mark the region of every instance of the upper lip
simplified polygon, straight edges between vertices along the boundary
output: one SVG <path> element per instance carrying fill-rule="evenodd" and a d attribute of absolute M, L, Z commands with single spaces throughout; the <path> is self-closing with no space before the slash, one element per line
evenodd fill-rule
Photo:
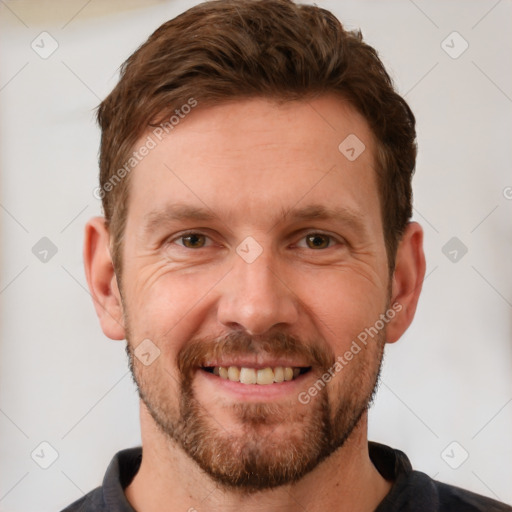
<path fill-rule="evenodd" d="M 268 367 L 274 368 L 277 367 L 297 367 L 306 368 L 312 366 L 312 365 L 306 362 L 295 359 L 275 358 L 271 358 L 263 356 L 250 356 L 238 357 L 230 357 L 223 360 L 209 360 L 200 366 L 205 367 L 228 367 L 232 366 L 241 367 L 260 369 Z"/>

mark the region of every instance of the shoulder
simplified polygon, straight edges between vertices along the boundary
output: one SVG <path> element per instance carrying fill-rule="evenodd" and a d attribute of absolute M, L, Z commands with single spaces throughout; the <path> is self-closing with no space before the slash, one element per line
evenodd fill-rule
<path fill-rule="evenodd" d="M 434 480 L 422 472 L 413 470 L 399 475 L 390 492 L 377 509 L 376 512 L 394 512 L 398 511 L 405 512 L 512 512 L 512 507 L 489 498 L 464 489 Z"/>
<path fill-rule="evenodd" d="M 102 487 L 98 487 L 91 491 L 65 508 L 60 512 L 106 512 L 107 510 L 103 497 L 103 491 Z"/>
<path fill-rule="evenodd" d="M 455 512 L 459 511 L 470 512 L 512 512 L 512 507 L 492 499 L 455 486 L 432 480 L 436 489 L 439 502 L 439 508 L 440 512 Z"/>
<path fill-rule="evenodd" d="M 414 470 L 407 456 L 399 450 L 374 442 L 369 442 L 369 449 L 370 458 L 381 475 L 387 480 L 394 482 L 391 489 L 375 512 L 512 512 L 511 506 L 458 487 L 434 480 L 423 472 Z"/>
<path fill-rule="evenodd" d="M 101 485 L 65 508 L 60 512 L 110 512 L 114 511 L 134 512 L 126 498 L 124 491 L 125 487 L 129 484 L 139 469 L 142 457 L 142 447 L 136 447 L 123 450 L 115 454 L 108 467 Z"/>

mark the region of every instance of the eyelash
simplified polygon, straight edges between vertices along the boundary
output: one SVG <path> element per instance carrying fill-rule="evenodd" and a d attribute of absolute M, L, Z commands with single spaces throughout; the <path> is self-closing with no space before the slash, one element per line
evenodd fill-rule
<path fill-rule="evenodd" d="M 345 242 L 329 234 L 321 232 L 315 231 L 311 231 L 304 234 L 299 240 L 302 240 L 309 236 L 314 235 L 319 235 L 328 238 L 330 243 L 328 247 L 319 250 L 324 250 L 332 248 L 335 245 L 345 245 Z M 178 240 L 182 239 L 188 236 L 195 235 L 203 236 L 208 239 L 211 240 L 208 236 L 203 233 L 195 231 L 190 231 L 182 233 L 178 236 L 168 241 L 169 244 L 174 243 Z M 200 247 L 196 249 L 187 247 L 181 244 L 176 244 L 183 248 L 183 249 L 196 250 L 207 248 L 208 247 Z M 301 247 L 301 249 L 308 249 L 315 250 L 307 247 Z"/>

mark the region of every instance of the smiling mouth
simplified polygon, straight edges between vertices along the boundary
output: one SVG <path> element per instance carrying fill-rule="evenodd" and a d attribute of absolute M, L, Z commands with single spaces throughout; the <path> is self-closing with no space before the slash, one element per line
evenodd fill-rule
<path fill-rule="evenodd" d="M 310 371 L 312 367 L 298 367 L 282 366 L 258 368 L 234 366 L 208 366 L 200 368 L 204 371 L 217 376 L 222 379 L 226 379 L 235 382 L 239 382 L 243 384 L 250 384 L 267 385 L 295 380 L 300 376 Z"/>

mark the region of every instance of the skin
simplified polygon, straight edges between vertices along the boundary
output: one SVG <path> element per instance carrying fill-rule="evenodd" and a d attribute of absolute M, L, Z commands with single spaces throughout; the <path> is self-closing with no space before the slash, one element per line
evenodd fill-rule
<path fill-rule="evenodd" d="M 150 367 L 134 360 L 138 380 L 169 414 L 178 414 L 179 374 L 175 358 L 191 341 L 241 331 L 262 339 L 269 333 L 283 332 L 314 344 L 323 352 L 342 356 L 360 332 L 373 325 L 392 303 L 402 308 L 387 324 L 381 342 L 397 342 L 413 319 L 425 272 L 422 228 L 416 223 L 409 223 L 400 242 L 393 276 L 389 276 L 374 164 L 374 140 L 366 120 L 347 104 L 333 95 L 280 105 L 265 99 L 242 100 L 206 108 L 199 106 L 144 158 L 130 174 L 130 200 L 123 251 L 122 300 L 109 249 L 111 241 L 102 217 L 91 219 L 86 226 L 84 253 L 87 279 L 104 333 L 111 339 L 128 339 L 132 348 L 148 337 L 159 347 L 160 355 Z M 308 511 L 330 510 L 373 511 L 393 485 L 382 478 L 368 457 L 367 412 L 363 414 L 344 445 L 296 482 L 251 494 L 218 484 L 160 429 L 141 400 L 141 427 L 144 455 L 139 472 L 125 491 L 132 506 L 139 512 L 170 510 L 237 510 L 296 511 L 298 502 Z M 314 368 L 283 391 L 262 395 L 242 383 L 230 390 L 198 369 L 191 377 L 191 385 L 211 427 L 219 424 L 235 441 L 248 433 L 236 411 L 258 403 L 273 406 L 284 416 L 251 432 L 255 439 L 284 445 L 291 434 L 301 435 L 306 420 L 315 414 L 318 399 L 305 406 L 296 399 L 299 392 L 306 390 L 322 375 Z M 378 342 L 370 343 L 323 390 L 331 403 L 337 404 L 349 391 L 361 388 L 371 392 L 380 363 Z M 144 229 L 149 213 L 177 203 L 208 209 L 216 215 L 213 221 L 155 221 L 148 232 Z M 315 204 L 346 209 L 359 219 L 357 227 L 344 220 L 326 219 L 292 220 L 285 212 Z M 366 150 L 352 163 L 337 148 L 350 133 L 365 143 Z M 249 264 L 235 250 L 247 236 L 255 238 L 263 252 Z M 205 248 L 187 248 L 179 235 L 190 229 L 208 236 Z M 310 247 L 305 235 L 321 232 L 333 237 L 326 248 Z"/>

